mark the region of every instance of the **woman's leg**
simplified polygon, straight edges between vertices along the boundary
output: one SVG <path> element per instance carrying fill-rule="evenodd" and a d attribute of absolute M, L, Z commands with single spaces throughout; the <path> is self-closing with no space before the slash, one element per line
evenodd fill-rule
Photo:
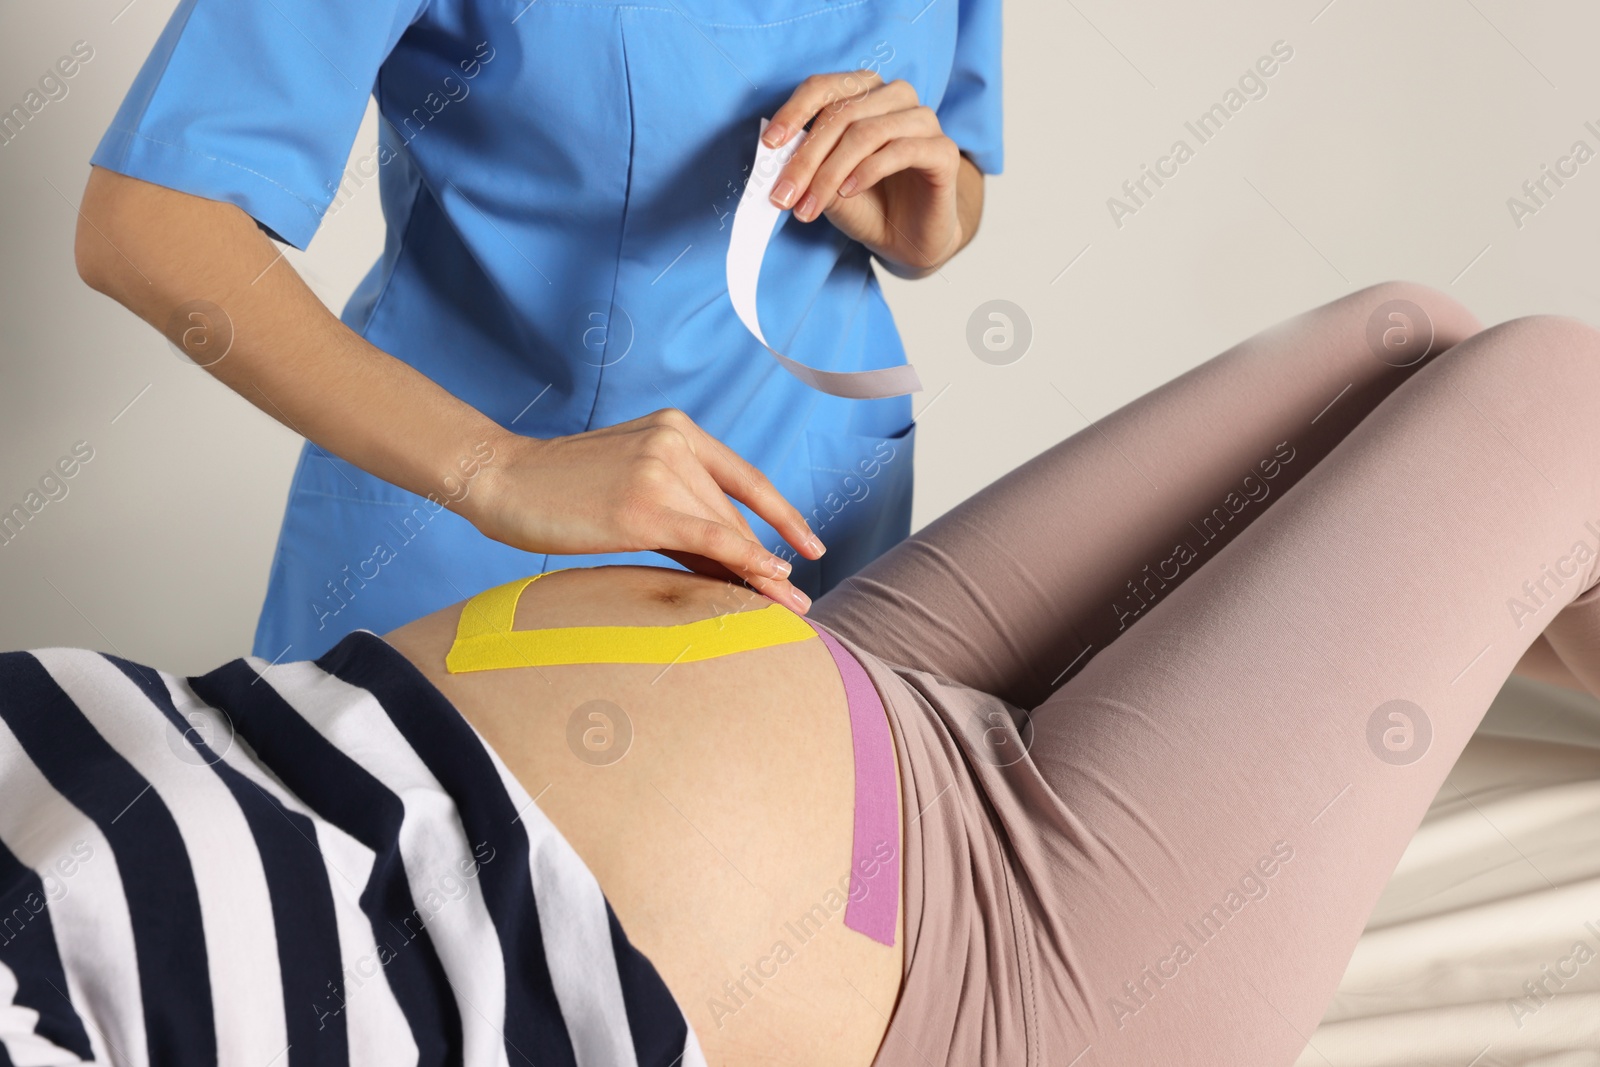
<path fill-rule="evenodd" d="M 1573 319 L 1536 316 L 1479 332 L 1395 391 L 1295 487 L 1034 711 L 1031 759 L 996 768 L 981 767 L 1032 909 L 1038 974 L 1057 1000 L 1039 1016 L 1049 1035 L 1048 1062 L 1094 1064 L 1287 1065 L 1317 1025 L 1377 897 L 1426 809 L 1511 668 L 1546 627 L 1553 647 L 1580 678 L 1600 681 L 1600 445 L 1600 332 Z"/>
<path fill-rule="evenodd" d="M 1533 643 L 1515 667 L 1514 672 L 1544 683 L 1591 695 L 1600 694 L 1600 678 L 1590 686 L 1579 679 L 1556 651 L 1547 632 Z M 1580 611 L 1564 612 L 1551 627 L 1562 640 L 1561 635 L 1570 627 L 1579 624 Z M 1572 648 L 1589 648 L 1600 647 L 1600 633 L 1585 639 L 1580 635 L 1569 635 L 1563 643 Z"/>
<path fill-rule="evenodd" d="M 1301 478 L 1387 395 L 1440 352 L 1480 329 L 1473 315 L 1450 297 L 1422 286 L 1394 281 L 1362 290 L 1273 326 L 1120 409 L 1017 468 L 886 553 L 815 603 L 814 617 L 891 663 L 923 669 L 1000 696 L 1020 707 L 1032 707 L 1178 586 Z"/>

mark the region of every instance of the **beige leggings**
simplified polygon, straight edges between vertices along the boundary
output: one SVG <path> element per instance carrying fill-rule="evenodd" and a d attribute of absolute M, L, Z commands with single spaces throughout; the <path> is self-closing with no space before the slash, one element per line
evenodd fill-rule
<path fill-rule="evenodd" d="M 922 927 L 907 953 L 908 980 L 879 1063 L 959 1062 L 959 1058 L 1060 1065 L 1290 1065 L 1327 1006 L 1373 905 L 1413 832 L 1502 683 L 1541 631 L 1578 679 L 1600 694 L 1600 589 L 1581 597 L 1600 577 L 1600 332 L 1574 319 L 1537 316 L 1484 329 L 1453 299 L 1423 286 L 1389 283 L 1354 293 L 1256 335 L 1051 448 L 941 517 L 818 601 L 812 617 L 882 662 L 939 678 L 905 683 L 890 714 L 911 762 L 919 817 L 907 838 L 907 898 Z M 957 717 L 945 696 L 968 688 L 1003 699 L 1014 723 L 969 736 L 944 770 L 969 797 L 938 797 L 935 768 Z M 934 833 L 972 835 L 973 810 L 992 828 L 993 856 L 935 860 Z"/>

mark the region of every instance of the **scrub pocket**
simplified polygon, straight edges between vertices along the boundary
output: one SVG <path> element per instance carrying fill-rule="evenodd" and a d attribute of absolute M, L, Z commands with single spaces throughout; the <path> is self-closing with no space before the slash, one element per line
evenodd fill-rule
<path fill-rule="evenodd" d="M 806 517 L 829 550 L 821 559 L 820 593 L 827 591 L 909 535 L 916 425 L 913 421 L 904 430 L 890 438 L 805 430 L 814 503 Z"/>

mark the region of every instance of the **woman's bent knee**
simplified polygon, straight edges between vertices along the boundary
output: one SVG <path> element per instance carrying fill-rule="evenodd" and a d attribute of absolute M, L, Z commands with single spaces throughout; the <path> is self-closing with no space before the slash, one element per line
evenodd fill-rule
<path fill-rule="evenodd" d="M 1491 328 L 1495 333 L 1515 335 L 1518 343 L 1592 356 L 1600 352 L 1600 329 L 1576 317 L 1556 314 L 1535 314 L 1508 320 Z"/>
<path fill-rule="evenodd" d="M 1560 391 L 1574 391 L 1579 402 L 1591 404 L 1600 383 L 1600 329 L 1582 320 L 1565 315 L 1539 314 L 1510 319 L 1480 332 L 1462 354 L 1470 352 L 1475 372 L 1505 378 L 1508 386 L 1517 386 L 1516 393 L 1524 396 L 1537 389 L 1541 381 Z"/>
<path fill-rule="evenodd" d="M 1460 417 L 1439 422 L 1439 433 L 1469 434 L 1502 444 L 1513 453 L 1515 466 L 1563 503 L 1600 507 L 1600 473 L 1593 458 L 1600 453 L 1600 422 L 1592 412 L 1600 387 L 1600 329 L 1575 318 L 1556 315 L 1532 315 L 1493 325 L 1458 346 L 1447 359 L 1412 380 L 1423 406 L 1406 408 L 1419 418 L 1432 420 L 1449 411 Z"/>
<path fill-rule="evenodd" d="M 1426 321 L 1412 324 L 1418 329 L 1426 328 L 1432 335 L 1431 355 L 1443 351 L 1483 330 L 1481 320 L 1455 297 L 1422 283 L 1400 280 L 1389 280 L 1358 290 L 1345 298 L 1371 310 L 1370 315 L 1383 316 L 1385 307 L 1400 302 L 1410 303 L 1422 311 Z"/>

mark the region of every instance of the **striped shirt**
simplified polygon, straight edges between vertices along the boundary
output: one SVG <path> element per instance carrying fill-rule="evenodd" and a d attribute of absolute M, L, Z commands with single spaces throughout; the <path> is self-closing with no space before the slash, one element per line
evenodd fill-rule
<path fill-rule="evenodd" d="M 410 662 L 374 634 L 357 630 L 318 660 L 274 665 L 250 656 L 189 679 L 83 649 L 49 649 L 0 655 L 0 1067 L 100 1063 L 126 1067 L 374 1065 L 705 1067 L 693 1031 L 654 968 L 629 942 L 590 871 L 480 736 Z"/>

